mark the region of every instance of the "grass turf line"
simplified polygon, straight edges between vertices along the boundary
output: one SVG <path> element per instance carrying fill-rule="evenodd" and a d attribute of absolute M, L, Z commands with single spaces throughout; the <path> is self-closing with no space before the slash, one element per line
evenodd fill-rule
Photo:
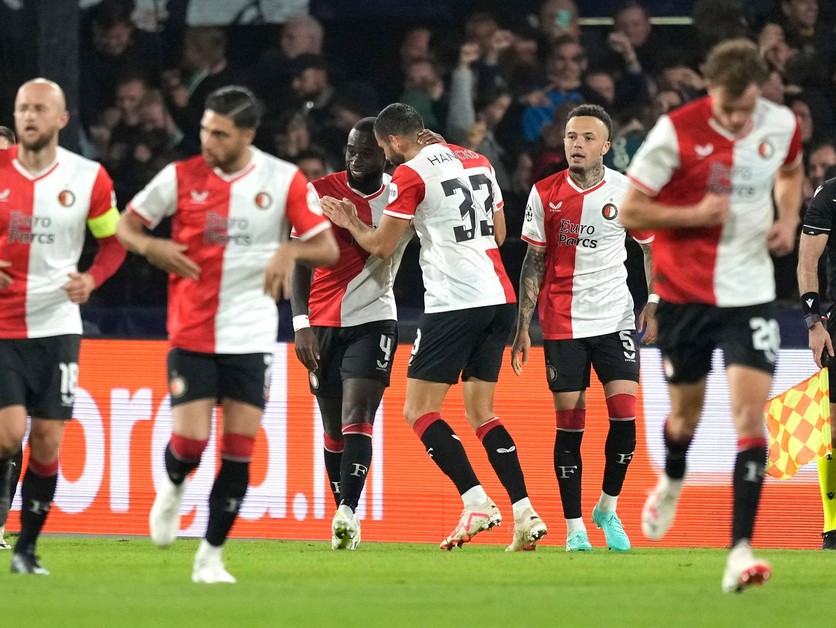
<path fill-rule="evenodd" d="M 637 549 L 619 555 L 597 547 L 593 553 L 569 554 L 556 547 L 542 547 L 535 552 L 507 554 L 502 547 L 479 545 L 443 552 L 431 545 L 366 543 L 356 552 L 333 552 L 327 542 L 230 541 L 225 550 L 226 567 L 239 580 L 237 585 L 195 585 L 189 581 L 196 540 L 180 540 L 169 550 L 160 550 L 145 539 L 46 537 L 40 543 L 43 564 L 53 573 L 48 577 L 22 576 L 7 572 L 10 552 L 0 552 L 0 614 L 3 626 L 300 626 L 501 626 L 544 625 L 579 626 L 775 626 L 783 628 L 826 622 L 832 603 L 836 551 L 761 551 L 756 553 L 771 561 L 775 572 L 769 584 L 735 596 L 719 592 L 726 551 L 699 549 Z"/>

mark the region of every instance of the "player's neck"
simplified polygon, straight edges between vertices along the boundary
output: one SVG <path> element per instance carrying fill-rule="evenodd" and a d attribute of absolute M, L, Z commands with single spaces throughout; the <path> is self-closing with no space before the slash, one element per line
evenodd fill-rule
<path fill-rule="evenodd" d="M 228 163 L 218 168 L 227 176 L 234 175 L 243 171 L 248 166 L 252 159 L 252 152 L 248 146 L 235 160 Z"/>
<path fill-rule="evenodd" d="M 569 174 L 573 181 L 582 189 L 589 189 L 600 183 L 604 177 L 604 168 L 603 163 L 599 163 L 592 166 L 592 167 L 581 172 L 577 172 L 570 169 Z"/>
<path fill-rule="evenodd" d="M 366 196 L 373 194 L 382 188 L 382 175 L 375 178 L 363 180 L 358 180 L 352 177 L 349 173 L 346 177 L 351 188 Z"/>
<path fill-rule="evenodd" d="M 17 160 L 23 168 L 32 174 L 36 174 L 45 170 L 55 162 L 57 157 L 57 144 L 52 143 L 42 148 L 34 150 L 26 148 L 23 144 L 18 144 Z"/>

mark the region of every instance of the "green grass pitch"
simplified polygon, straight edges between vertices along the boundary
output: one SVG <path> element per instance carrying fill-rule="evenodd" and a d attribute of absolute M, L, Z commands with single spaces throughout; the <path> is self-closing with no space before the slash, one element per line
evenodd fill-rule
<path fill-rule="evenodd" d="M 43 626 L 126 627 L 303 626 L 428 626 L 569 626 L 778 627 L 831 625 L 836 587 L 836 551 L 758 551 L 773 564 L 773 577 L 765 586 L 726 596 L 719 589 L 726 551 L 706 549 L 637 549 L 621 555 L 598 548 L 587 554 L 568 554 L 553 546 L 526 553 L 506 554 L 501 546 L 471 545 L 446 553 L 431 545 L 364 543 L 357 552 L 335 552 L 324 542 L 230 540 L 224 552 L 228 570 L 239 579 L 237 585 L 195 585 L 189 580 L 196 540 L 180 540 L 169 550 L 156 549 L 146 538 L 44 537 L 40 543 L 41 562 L 53 573 L 48 577 L 11 575 L 8 571 L 9 552 L 0 552 L 0 625 L 8 628 Z"/>

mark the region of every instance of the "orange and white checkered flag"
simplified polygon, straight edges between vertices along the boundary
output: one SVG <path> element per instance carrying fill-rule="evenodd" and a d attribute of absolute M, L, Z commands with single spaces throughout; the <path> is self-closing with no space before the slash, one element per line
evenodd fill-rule
<path fill-rule="evenodd" d="M 816 459 L 826 456 L 831 450 L 831 436 L 828 369 L 824 368 L 818 373 L 768 401 L 765 407 L 766 420 L 769 436 L 768 474 L 779 479 L 785 479 L 794 476 L 802 466 Z"/>

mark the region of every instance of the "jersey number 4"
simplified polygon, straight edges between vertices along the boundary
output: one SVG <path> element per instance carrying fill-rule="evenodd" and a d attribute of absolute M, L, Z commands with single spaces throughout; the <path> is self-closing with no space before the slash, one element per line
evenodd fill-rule
<path fill-rule="evenodd" d="M 473 240 L 476 236 L 477 226 L 481 236 L 491 236 L 495 233 L 492 221 L 493 205 L 493 186 L 487 175 L 480 173 L 469 176 L 470 185 L 461 179 L 452 179 L 441 182 L 446 197 L 454 196 L 458 190 L 462 193 L 463 199 L 459 206 L 461 218 L 464 223 L 453 228 L 456 242 L 463 242 Z M 487 194 L 484 201 L 484 219 L 478 220 L 476 214 L 480 209 L 474 200 L 473 192 L 486 188 Z"/>

